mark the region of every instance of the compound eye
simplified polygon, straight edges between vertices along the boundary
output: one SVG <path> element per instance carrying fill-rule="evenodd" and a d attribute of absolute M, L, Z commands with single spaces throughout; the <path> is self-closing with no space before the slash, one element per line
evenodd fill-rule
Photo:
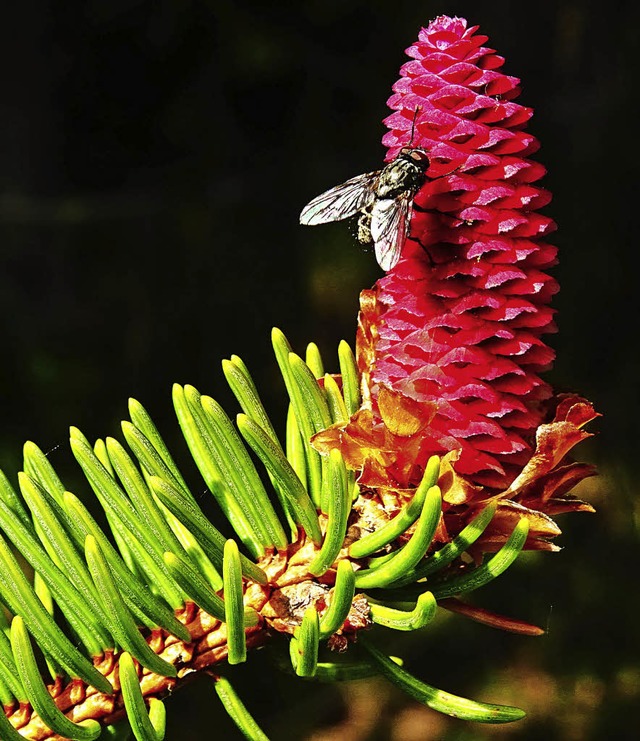
<path fill-rule="evenodd" d="M 417 148 L 417 149 L 410 150 L 409 155 L 413 161 L 418 164 L 428 166 L 430 161 L 427 153 L 425 150 Z"/>

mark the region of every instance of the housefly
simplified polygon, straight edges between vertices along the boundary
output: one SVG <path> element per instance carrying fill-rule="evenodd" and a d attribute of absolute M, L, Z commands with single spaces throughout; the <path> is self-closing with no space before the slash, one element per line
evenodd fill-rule
<path fill-rule="evenodd" d="M 300 215 L 300 224 L 311 226 L 345 219 L 359 213 L 357 238 L 363 244 L 374 244 L 377 261 L 383 270 L 388 271 L 398 262 L 403 245 L 408 235 L 414 197 L 426 178 L 425 172 L 429 165 L 429 158 L 425 149 L 403 147 L 397 157 L 380 170 L 362 174 L 332 188 L 313 199 L 305 206 Z"/>

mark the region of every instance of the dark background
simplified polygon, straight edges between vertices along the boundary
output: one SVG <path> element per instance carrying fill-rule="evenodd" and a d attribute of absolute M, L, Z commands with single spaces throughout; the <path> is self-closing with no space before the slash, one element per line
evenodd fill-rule
<path fill-rule="evenodd" d="M 581 391 L 604 414 L 596 436 L 579 454 L 598 463 L 604 475 L 581 492 L 598 504 L 598 515 L 564 519 L 560 554 L 528 557 L 482 595 L 482 603 L 549 627 L 543 639 L 513 638 L 452 617 L 417 637 L 392 637 L 419 677 L 451 691 L 524 706 L 530 720 L 497 730 L 439 720 L 380 683 L 326 689 L 280 676 L 261 653 L 232 673 L 245 700 L 272 739 L 536 739 L 636 738 L 640 683 L 637 629 L 638 503 L 633 473 L 638 451 L 637 181 L 638 169 L 637 85 L 640 14 L 637 4 L 567 1 L 533 4 L 509 2 L 390 2 L 355 0 L 292 3 L 101 0 L 83 3 L 22 0 L 0 24 L 3 75 L 0 99 L 0 407 L 0 464 L 11 476 L 20 466 L 22 441 L 34 439 L 74 481 L 65 448 L 69 423 L 79 426 L 90 438 L 117 433 L 130 395 L 145 403 L 178 456 L 182 449 L 169 400 L 172 382 L 190 383 L 220 399 L 234 413 L 218 363 L 235 352 L 246 360 L 280 429 L 285 406 L 270 348 L 269 328 L 280 326 L 299 352 L 310 339 L 319 343 L 329 368 L 336 368 L 335 349 L 340 338 L 354 341 L 358 294 L 381 275 L 371 254 L 361 251 L 344 224 L 311 229 L 298 227 L 298 212 L 310 197 L 350 176 L 380 166 L 385 102 L 418 29 L 439 13 L 468 17 L 506 59 L 504 70 L 523 79 L 522 103 L 536 108 L 530 130 L 543 142 L 538 157 L 550 171 L 543 184 L 555 193 L 548 212 L 558 223 L 559 334 L 551 339 L 559 358 L 549 378 L 559 388 Z M 202 680 L 170 701 L 168 739 L 239 738 L 213 700 L 211 684 Z"/>

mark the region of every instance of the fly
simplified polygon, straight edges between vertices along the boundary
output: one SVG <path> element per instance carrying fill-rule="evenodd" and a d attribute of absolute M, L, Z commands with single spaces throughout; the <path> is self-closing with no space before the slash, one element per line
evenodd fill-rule
<path fill-rule="evenodd" d="M 426 179 L 425 172 L 430 162 L 427 152 L 420 148 L 403 147 L 395 159 L 380 170 L 362 174 L 328 190 L 310 201 L 300 213 L 300 223 L 309 226 L 341 220 L 359 214 L 357 238 L 363 244 L 374 244 L 376 259 L 383 270 L 388 271 L 398 263 L 404 242 L 408 236 L 414 197 Z"/>

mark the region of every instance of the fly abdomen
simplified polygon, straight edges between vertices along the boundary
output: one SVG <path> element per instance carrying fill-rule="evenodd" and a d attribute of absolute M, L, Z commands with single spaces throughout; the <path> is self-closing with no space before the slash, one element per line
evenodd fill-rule
<path fill-rule="evenodd" d="M 372 210 L 371 205 L 362 210 L 357 223 L 357 238 L 360 243 L 364 245 L 369 245 L 373 241 L 371 232 Z"/>

